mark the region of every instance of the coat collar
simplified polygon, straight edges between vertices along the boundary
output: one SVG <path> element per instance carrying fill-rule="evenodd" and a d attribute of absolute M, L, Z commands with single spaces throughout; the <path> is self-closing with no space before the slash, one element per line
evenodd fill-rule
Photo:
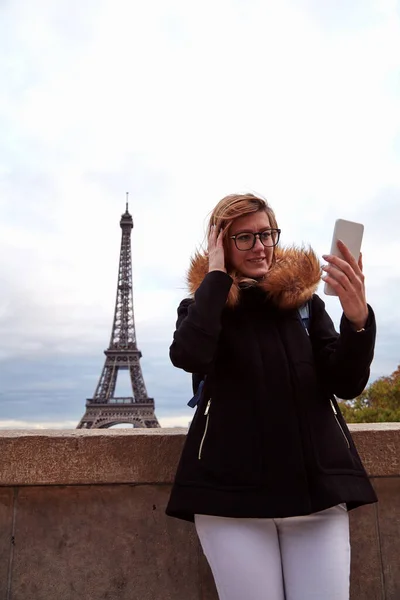
<path fill-rule="evenodd" d="M 318 258 L 311 248 L 300 248 L 294 246 L 286 248 L 277 247 L 275 251 L 275 261 L 263 281 L 244 280 L 236 273 L 229 273 L 233 280 L 227 301 L 227 306 L 234 307 L 239 303 L 241 292 L 240 286 L 246 285 L 259 287 L 276 306 L 282 309 L 293 309 L 298 308 L 309 300 L 317 289 L 321 276 L 321 266 Z M 187 276 L 187 280 L 190 293 L 194 294 L 208 272 L 208 258 L 204 253 L 196 252 L 191 261 Z"/>

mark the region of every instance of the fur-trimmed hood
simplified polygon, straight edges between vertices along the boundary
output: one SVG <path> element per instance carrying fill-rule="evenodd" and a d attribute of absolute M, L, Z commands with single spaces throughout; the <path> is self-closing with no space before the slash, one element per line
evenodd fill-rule
<path fill-rule="evenodd" d="M 298 308 L 310 299 L 315 292 L 321 277 L 321 266 L 318 258 L 311 248 L 300 248 L 293 246 L 288 248 L 277 247 L 275 251 L 275 261 L 265 278 L 258 282 L 254 281 L 254 285 L 265 291 L 265 292 L 275 305 L 282 309 L 293 309 Z M 192 257 L 187 276 L 187 280 L 190 293 L 194 294 L 208 272 L 208 257 L 198 252 Z M 227 305 L 231 307 L 236 306 L 240 299 L 240 279 L 236 274 L 228 273 L 234 278 L 227 300 Z"/>

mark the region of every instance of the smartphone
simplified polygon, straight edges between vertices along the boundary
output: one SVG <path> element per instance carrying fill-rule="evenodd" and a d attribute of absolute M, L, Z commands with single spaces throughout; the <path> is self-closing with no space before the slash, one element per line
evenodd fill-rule
<path fill-rule="evenodd" d="M 343 258 L 344 258 L 337 246 L 337 242 L 340 238 L 345 244 L 358 263 L 360 252 L 364 229 L 364 225 L 360 223 L 355 222 L 342 219 L 338 219 L 335 223 L 331 246 L 330 254 Z M 337 292 L 327 283 L 325 283 L 324 292 L 326 295 L 337 296 Z"/>

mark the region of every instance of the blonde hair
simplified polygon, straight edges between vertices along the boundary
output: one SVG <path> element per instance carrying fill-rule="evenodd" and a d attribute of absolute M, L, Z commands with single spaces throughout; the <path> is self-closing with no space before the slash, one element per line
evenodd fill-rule
<path fill-rule="evenodd" d="M 246 194 L 232 194 L 227 196 L 220 200 L 211 213 L 208 229 L 209 234 L 212 226 L 216 225 L 218 229 L 223 229 L 225 233 L 235 219 L 249 214 L 261 211 L 265 212 L 268 216 L 272 228 L 278 228 L 277 221 L 274 212 L 265 200 L 250 193 Z"/>
<path fill-rule="evenodd" d="M 218 231 L 222 229 L 222 233 L 226 259 L 227 259 L 227 269 L 230 274 L 238 276 L 238 274 L 232 272 L 229 263 L 229 252 L 228 235 L 230 227 L 235 219 L 247 215 L 258 212 L 265 212 L 268 216 L 271 228 L 278 228 L 276 217 L 274 212 L 265 200 L 251 193 L 245 194 L 233 194 L 226 196 L 220 200 L 213 210 L 211 214 L 207 230 L 209 236 L 211 229 L 215 224 Z M 250 279 L 240 277 L 241 281 L 250 283 Z M 275 247 L 274 254 L 273 263 L 275 258 Z"/>

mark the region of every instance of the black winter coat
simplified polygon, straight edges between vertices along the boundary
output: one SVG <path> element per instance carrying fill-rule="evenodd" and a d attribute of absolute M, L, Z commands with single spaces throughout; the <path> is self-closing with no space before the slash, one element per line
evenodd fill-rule
<path fill-rule="evenodd" d="M 348 400 L 360 394 L 367 383 L 373 354 L 376 328 L 374 315 L 371 307 L 365 330 L 357 333 L 343 315 L 339 336 L 325 310 L 323 301 L 315 294 L 311 295 L 311 315 L 308 335 L 295 308 L 281 308 L 262 288 L 252 287 L 240 290 L 240 298 L 234 306 L 226 305 L 233 281 L 228 274 L 217 271 L 205 275 L 193 298 L 183 300 L 178 309 L 178 319 L 170 354 L 173 364 L 189 372 L 207 374 L 201 397 L 186 439 L 167 510 L 168 515 L 192 521 L 196 513 L 230 517 L 273 518 L 306 515 L 345 502 L 349 509 L 377 500 L 334 395 Z M 298 298 L 304 299 L 304 289 Z"/>

